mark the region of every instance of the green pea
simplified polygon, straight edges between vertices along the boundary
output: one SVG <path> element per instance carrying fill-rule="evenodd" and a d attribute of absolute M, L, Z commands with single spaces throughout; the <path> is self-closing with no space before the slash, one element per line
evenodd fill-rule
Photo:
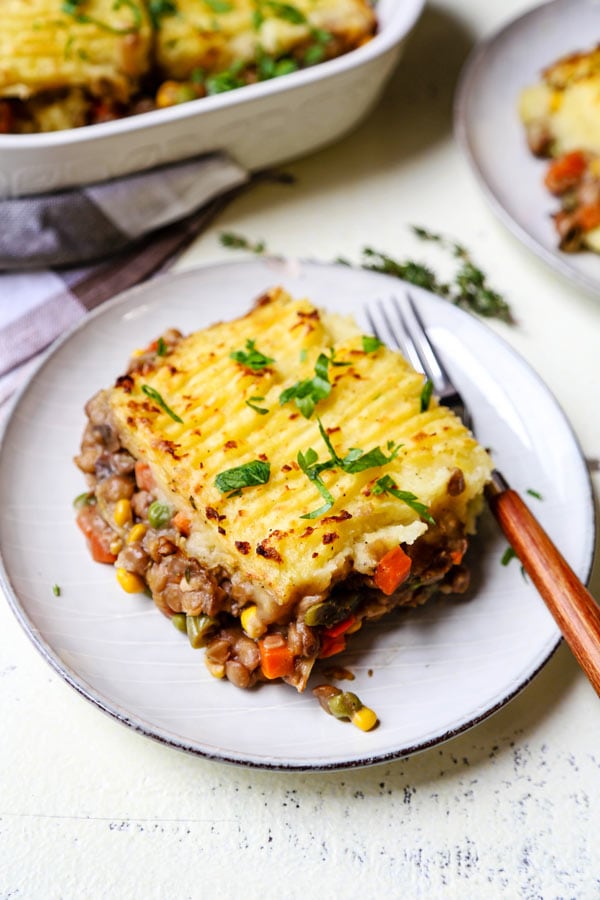
<path fill-rule="evenodd" d="M 167 524 L 171 520 L 172 514 L 171 508 L 166 504 L 159 501 L 154 501 L 150 506 L 148 510 L 148 520 L 150 525 L 154 528 L 160 528 Z"/>
<path fill-rule="evenodd" d="M 328 704 L 330 712 L 337 718 L 350 718 L 354 712 L 358 711 L 363 705 L 357 695 L 351 692 L 343 692 L 329 699 Z"/>

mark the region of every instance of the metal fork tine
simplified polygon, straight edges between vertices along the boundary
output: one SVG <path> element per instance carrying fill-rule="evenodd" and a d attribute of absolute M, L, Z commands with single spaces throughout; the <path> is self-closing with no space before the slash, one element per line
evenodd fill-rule
<path fill-rule="evenodd" d="M 409 316 L 404 315 L 404 326 L 408 331 L 412 341 L 416 344 L 418 353 L 423 363 L 423 368 L 433 383 L 436 392 L 441 393 L 452 387 L 451 381 L 441 361 L 436 355 L 427 335 L 424 323 L 411 295 L 406 293 L 406 306 L 409 311 Z"/>
<path fill-rule="evenodd" d="M 396 315 L 392 318 L 389 314 L 383 301 L 378 300 L 366 310 L 373 333 L 390 346 L 395 346 L 402 350 L 416 370 L 426 374 L 423 362 L 419 355 L 416 347 L 405 328 L 396 299 L 392 298 Z"/>
<path fill-rule="evenodd" d="M 426 333 L 426 328 L 411 296 L 407 292 L 402 301 L 393 296 L 387 304 L 380 300 L 367 309 L 367 316 L 374 333 L 387 343 L 399 347 L 405 354 L 415 369 L 422 372 L 431 380 L 435 392 L 441 403 L 454 411 L 462 420 L 467 427 L 471 427 L 471 418 L 462 398 L 454 386 Z"/>

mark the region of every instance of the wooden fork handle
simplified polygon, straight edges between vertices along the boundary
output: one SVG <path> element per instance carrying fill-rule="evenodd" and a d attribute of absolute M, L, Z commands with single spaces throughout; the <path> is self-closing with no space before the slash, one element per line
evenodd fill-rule
<path fill-rule="evenodd" d="M 575 574 L 517 492 L 507 487 L 500 490 L 492 488 L 487 494 L 490 507 L 501 528 L 548 607 L 578 662 L 600 696 L 600 608 L 590 593 Z"/>

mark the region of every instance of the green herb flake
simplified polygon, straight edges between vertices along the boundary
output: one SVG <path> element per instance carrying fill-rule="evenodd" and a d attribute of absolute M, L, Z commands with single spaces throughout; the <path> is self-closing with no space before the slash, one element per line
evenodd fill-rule
<path fill-rule="evenodd" d="M 245 350 L 233 351 L 229 354 L 230 358 L 242 365 L 255 371 L 259 371 L 267 367 L 272 363 L 275 362 L 274 358 L 269 357 L 256 349 L 256 344 L 255 340 L 247 339 L 245 345 Z"/>
<path fill-rule="evenodd" d="M 261 407 L 256 404 L 264 400 L 264 396 L 254 396 L 245 401 L 245 403 L 248 407 L 252 409 L 260 415 L 265 415 L 269 413 L 269 409 L 267 408 Z"/>
<path fill-rule="evenodd" d="M 305 24 L 307 21 L 306 17 L 302 11 L 291 4 L 285 3 L 278 0 L 263 0 L 263 6 L 267 7 L 275 16 L 293 24 Z"/>
<path fill-rule="evenodd" d="M 55 597 L 56 596 L 57 597 L 61 596 L 61 589 L 59 585 L 55 583 L 52 587 L 52 591 Z"/>
<path fill-rule="evenodd" d="M 543 500 L 543 496 L 537 491 L 533 489 L 529 488 L 528 488 L 526 492 L 529 495 L 541 501 Z"/>
<path fill-rule="evenodd" d="M 132 14 L 132 22 L 131 26 L 123 28 L 117 28 L 84 12 L 83 9 L 88 0 L 63 0 L 61 11 L 66 14 L 71 16 L 80 24 L 91 24 L 111 34 L 120 35 L 125 35 L 138 33 L 143 24 L 143 17 L 138 3 L 133 0 L 114 0 L 113 6 L 113 10 L 118 11 L 123 7 L 130 9 Z"/>
<path fill-rule="evenodd" d="M 162 337 L 158 338 L 156 354 L 160 357 L 165 356 L 168 351 L 167 345 Z"/>
<path fill-rule="evenodd" d="M 183 425 L 183 420 L 168 406 L 158 391 L 149 385 L 144 383 L 141 388 L 142 392 L 151 399 L 168 415 L 175 421 Z"/>
<path fill-rule="evenodd" d="M 419 501 L 417 497 L 413 493 L 398 489 L 392 477 L 388 473 L 381 478 L 378 479 L 371 492 L 376 495 L 387 493 L 402 501 L 412 509 L 419 514 L 419 516 L 430 524 L 435 525 L 435 520 L 431 515 L 426 505 Z"/>
<path fill-rule="evenodd" d="M 427 379 L 424 383 L 421 391 L 420 400 L 420 409 L 421 413 L 426 412 L 429 408 L 433 390 L 433 384 L 431 380 Z"/>
<path fill-rule="evenodd" d="M 97 501 L 94 492 L 83 492 L 76 497 L 73 501 L 73 505 L 76 509 L 80 509 L 85 506 L 89 506 L 96 505 Z"/>
<path fill-rule="evenodd" d="M 321 353 L 315 364 L 315 376 L 311 379 L 307 379 L 297 382 L 282 392 L 279 397 L 279 402 L 282 406 L 293 400 L 300 411 L 305 418 L 310 418 L 318 402 L 326 398 L 331 393 L 331 384 L 329 380 L 328 371 L 329 364 L 333 358 Z"/>
<path fill-rule="evenodd" d="M 389 452 L 387 456 L 378 446 L 365 453 L 360 448 L 352 448 L 343 458 L 338 455 L 320 419 L 317 419 L 320 433 L 330 455 L 330 459 L 320 462 L 317 453 L 313 448 L 309 448 L 304 455 L 300 450 L 297 457 L 298 464 L 303 472 L 315 485 L 327 503 L 318 509 L 306 514 L 300 517 L 312 519 L 319 517 L 331 509 L 335 501 L 333 496 L 324 483 L 321 477 L 322 472 L 338 468 L 348 474 L 356 474 L 371 468 L 383 466 L 396 458 L 401 445 L 396 445 L 391 441 L 386 445 Z"/>
<path fill-rule="evenodd" d="M 517 558 L 517 554 L 511 546 L 507 547 L 502 556 L 500 561 L 502 566 L 506 566 L 515 558 Z"/>
<path fill-rule="evenodd" d="M 362 348 L 365 353 L 372 353 L 377 351 L 381 347 L 385 344 L 378 338 L 374 336 L 370 335 L 362 335 Z"/>
<path fill-rule="evenodd" d="M 212 12 L 219 14 L 220 13 L 224 13 L 231 12 L 233 8 L 232 4 L 227 0 L 204 0 L 205 5 L 206 5 L 210 8 Z"/>
<path fill-rule="evenodd" d="M 175 2 L 172 0 L 149 0 L 148 9 L 153 26 L 156 29 L 160 27 L 160 21 L 164 16 L 176 15 L 178 11 Z"/>
<path fill-rule="evenodd" d="M 326 470 L 333 468 L 333 463 L 329 461 L 322 463 L 318 463 L 318 455 L 313 448 L 309 448 L 305 454 L 299 451 L 297 457 L 298 464 L 303 472 L 315 486 L 326 502 L 324 505 L 309 513 L 302 515 L 301 518 L 308 519 L 314 519 L 319 517 L 329 511 L 333 506 L 335 501 L 334 498 L 325 485 L 321 477 L 321 473 Z"/>
<path fill-rule="evenodd" d="M 259 255 L 264 254 L 266 250 L 266 246 L 264 241 L 259 241 L 253 243 L 242 235 L 232 232 L 222 232 L 219 237 L 221 245 L 230 249 L 239 249 L 248 251 Z"/>
<path fill-rule="evenodd" d="M 243 488 L 266 484 L 270 478 L 270 463 L 259 460 L 255 460 L 227 470 L 225 470 L 217 475 L 215 482 L 216 487 L 223 493 L 227 493 L 231 496 L 240 492 Z"/>
<path fill-rule="evenodd" d="M 306 50 L 303 56 L 303 63 L 307 66 L 317 65 L 323 61 L 325 57 L 325 47 L 321 44 L 316 43 L 309 46 Z"/>

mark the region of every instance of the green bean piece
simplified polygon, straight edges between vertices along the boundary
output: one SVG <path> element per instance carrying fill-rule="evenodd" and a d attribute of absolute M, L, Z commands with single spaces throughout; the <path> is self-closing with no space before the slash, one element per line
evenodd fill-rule
<path fill-rule="evenodd" d="M 73 505 L 76 509 L 80 509 L 85 506 L 92 505 L 96 505 L 96 498 L 93 492 L 85 492 L 78 495 L 73 501 Z"/>
<path fill-rule="evenodd" d="M 195 650 L 205 646 L 211 634 L 218 622 L 216 618 L 203 614 L 196 616 L 187 615 L 186 620 L 186 628 L 188 637 L 191 645 Z"/>
<path fill-rule="evenodd" d="M 357 594 L 351 594 L 343 600 L 339 597 L 338 593 L 338 598 L 313 605 L 306 611 L 304 619 L 306 625 L 313 627 L 323 626 L 328 628 L 347 618 L 357 605 L 360 598 Z"/>
<path fill-rule="evenodd" d="M 185 634 L 187 633 L 187 625 L 186 621 L 187 617 L 183 612 L 182 614 L 176 614 L 171 617 L 171 621 L 174 627 L 179 631 Z"/>
<path fill-rule="evenodd" d="M 154 528 L 158 529 L 169 523 L 172 517 L 172 512 L 170 507 L 166 504 L 159 501 L 154 501 L 150 506 L 148 510 L 148 520 L 150 525 Z"/>

